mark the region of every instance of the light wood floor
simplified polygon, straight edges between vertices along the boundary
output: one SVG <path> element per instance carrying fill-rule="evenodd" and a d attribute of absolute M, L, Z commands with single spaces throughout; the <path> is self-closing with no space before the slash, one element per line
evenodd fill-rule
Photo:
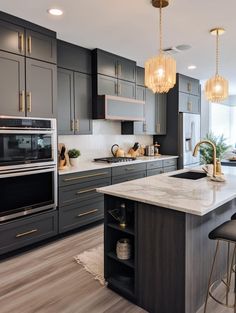
<path fill-rule="evenodd" d="M 97 226 L 90 229 L 49 244 L 31 251 L 1 262 L 0 265 L 0 312 L 3 313 L 121 313 L 136 313 L 147 312 L 132 304 L 107 288 L 100 285 L 99 282 L 94 280 L 91 274 L 87 273 L 83 268 L 74 261 L 73 257 L 82 252 L 98 245 L 103 241 L 103 226 Z M 208 313 L 231 313 L 234 311 L 227 309 L 224 310 L 210 301 Z"/>

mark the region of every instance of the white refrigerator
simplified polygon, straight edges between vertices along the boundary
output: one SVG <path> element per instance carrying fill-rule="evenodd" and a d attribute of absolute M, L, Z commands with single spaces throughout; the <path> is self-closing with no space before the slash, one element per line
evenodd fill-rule
<path fill-rule="evenodd" d="M 201 133 L 200 122 L 200 115 L 196 114 L 186 113 L 180 113 L 180 134 L 179 138 L 180 156 L 180 163 L 181 161 L 183 167 L 188 167 L 195 166 L 200 164 L 200 155 L 199 153 L 197 157 L 193 157 L 193 153 L 195 145 L 200 141 L 200 136 L 201 138 L 200 131 Z"/>

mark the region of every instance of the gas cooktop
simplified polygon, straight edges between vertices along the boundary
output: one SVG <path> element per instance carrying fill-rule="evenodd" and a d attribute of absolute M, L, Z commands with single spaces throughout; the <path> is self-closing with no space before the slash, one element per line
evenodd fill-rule
<path fill-rule="evenodd" d="M 97 158 L 93 160 L 96 162 L 102 162 L 109 163 L 113 163 L 126 162 L 133 161 L 137 158 L 127 157 L 105 157 L 103 158 Z"/>

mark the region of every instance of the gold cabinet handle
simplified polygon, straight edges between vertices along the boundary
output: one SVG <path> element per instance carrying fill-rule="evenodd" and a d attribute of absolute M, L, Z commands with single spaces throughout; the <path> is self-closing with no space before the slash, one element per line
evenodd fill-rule
<path fill-rule="evenodd" d="M 188 111 L 190 111 L 191 113 L 192 109 L 192 103 L 190 101 L 187 103 L 187 107 Z"/>
<path fill-rule="evenodd" d="M 80 194 L 88 193 L 89 192 L 96 191 L 96 188 L 94 188 L 90 189 L 82 190 L 75 193 L 79 195 Z"/>
<path fill-rule="evenodd" d="M 160 123 L 157 123 L 156 126 L 156 132 L 159 133 L 160 133 L 161 129 Z"/>
<path fill-rule="evenodd" d="M 31 92 L 27 92 L 26 96 L 27 98 L 27 112 L 31 112 L 32 108 L 32 96 Z"/>
<path fill-rule="evenodd" d="M 25 91 L 23 90 L 21 91 L 20 92 L 20 97 L 19 108 L 19 112 L 24 112 L 25 110 Z"/>
<path fill-rule="evenodd" d="M 118 64 L 115 64 L 115 76 L 118 76 Z"/>
<path fill-rule="evenodd" d="M 143 124 L 143 131 L 146 132 L 147 130 L 147 125 L 145 121 Z"/>
<path fill-rule="evenodd" d="M 71 131 L 75 132 L 74 131 L 75 129 L 74 124 L 74 120 L 71 120 Z"/>
<path fill-rule="evenodd" d="M 118 83 L 118 95 L 121 95 L 121 85 L 122 84 Z"/>
<path fill-rule="evenodd" d="M 24 51 L 24 33 L 19 33 L 19 51 L 22 52 Z"/>
<path fill-rule="evenodd" d="M 22 233 L 18 233 L 16 236 L 16 238 L 18 238 L 28 235 L 32 234 L 38 231 L 38 229 L 32 229 L 32 230 Z"/>
<path fill-rule="evenodd" d="M 31 54 L 32 52 L 32 37 L 30 36 L 28 36 L 28 53 Z"/>
<path fill-rule="evenodd" d="M 191 84 L 192 83 L 188 82 L 187 87 L 188 92 L 191 92 L 192 88 Z"/>
<path fill-rule="evenodd" d="M 96 209 L 86 212 L 78 214 L 77 217 L 82 217 L 83 216 L 92 214 L 97 212 L 98 210 L 99 209 Z"/>
<path fill-rule="evenodd" d="M 72 181 L 82 179 L 93 177 L 106 175 L 110 174 L 107 172 L 104 172 L 100 173 L 87 175 L 76 177 L 68 178 L 64 179 L 64 182 Z"/>
<path fill-rule="evenodd" d="M 77 118 L 75 121 L 75 129 L 78 133 L 79 129 L 79 121 Z"/>

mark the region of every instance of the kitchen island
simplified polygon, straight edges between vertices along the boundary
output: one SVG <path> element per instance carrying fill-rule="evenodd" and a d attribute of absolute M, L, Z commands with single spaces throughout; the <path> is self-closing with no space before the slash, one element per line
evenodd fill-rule
<path fill-rule="evenodd" d="M 206 176 L 195 180 L 175 177 L 170 176 L 184 173 L 190 170 L 182 170 L 136 180 L 98 189 L 98 191 L 105 194 L 105 278 L 110 288 L 134 302 L 151 313 L 196 313 L 204 302 L 206 293 L 208 279 L 215 247 L 215 242 L 208 239 L 208 233 L 216 227 L 230 218 L 232 214 L 236 212 L 236 171 L 224 169 L 226 181 L 222 183 L 213 182 Z M 129 239 L 132 249 L 132 258 L 125 261 L 118 259 L 116 253 L 116 242 L 122 238 Z M 215 281 L 226 272 L 226 251 L 223 246 L 218 260 L 214 277 Z M 121 218 L 125 208 L 125 218 L 127 226 L 122 228 L 116 220 L 114 214 Z"/>

